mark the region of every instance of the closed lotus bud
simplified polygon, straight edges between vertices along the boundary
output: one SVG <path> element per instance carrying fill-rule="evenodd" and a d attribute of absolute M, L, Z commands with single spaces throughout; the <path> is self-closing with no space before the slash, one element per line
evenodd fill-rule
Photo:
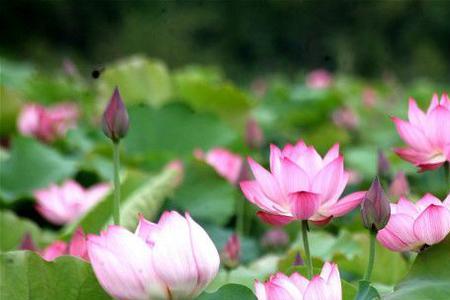
<path fill-rule="evenodd" d="M 25 250 L 36 251 L 37 249 L 37 248 L 34 242 L 30 233 L 28 232 L 26 233 L 25 233 L 22 239 L 21 243 L 19 247 L 19 250 Z"/>
<path fill-rule="evenodd" d="M 294 266 L 300 266 L 304 265 L 304 261 L 302 257 L 300 252 L 298 251 L 297 251 L 294 262 L 293 263 Z"/>
<path fill-rule="evenodd" d="M 237 234 L 232 234 L 234 235 L 231 235 L 224 247 L 223 251 L 222 252 L 222 261 L 224 265 L 227 269 L 232 269 L 236 268 L 239 264 L 241 247 L 240 240 Z"/>
<path fill-rule="evenodd" d="M 129 127 L 129 120 L 127 111 L 125 106 L 120 95 L 118 88 L 116 87 L 112 96 L 104 112 L 102 122 L 102 127 L 104 134 L 114 142 L 117 142 L 126 135 Z"/>
<path fill-rule="evenodd" d="M 390 164 L 383 151 L 381 150 L 378 151 L 378 155 L 377 172 L 378 176 L 383 177 L 388 176 L 390 171 Z"/>
<path fill-rule="evenodd" d="M 390 204 L 388 199 L 383 190 L 378 178 L 375 178 L 370 188 L 367 192 L 363 200 L 361 207 L 361 213 L 364 226 L 370 230 L 378 231 L 384 228 L 388 222 L 390 217 Z"/>
<path fill-rule="evenodd" d="M 247 146 L 252 149 L 257 149 L 261 147 L 264 141 L 263 131 L 262 130 L 259 124 L 255 119 L 251 118 L 247 120 L 246 127 L 246 135 L 245 137 Z"/>
<path fill-rule="evenodd" d="M 262 238 L 261 242 L 263 247 L 268 248 L 272 248 L 277 249 L 285 247 L 289 242 L 289 238 L 286 232 L 279 228 L 278 228 L 267 231 Z"/>
<path fill-rule="evenodd" d="M 389 188 L 389 195 L 393 197 L 398 198 L 402 196 L 407 196 L 409 193 L 409 184 L 405 175 L 404 172 L 398 172 L 395 176 Z"/>

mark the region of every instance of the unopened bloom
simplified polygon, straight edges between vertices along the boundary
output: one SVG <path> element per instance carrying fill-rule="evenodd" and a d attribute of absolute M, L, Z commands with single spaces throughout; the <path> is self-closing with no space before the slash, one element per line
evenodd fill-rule
<path fill-rule="evenodd" d="M 378 176 L 382 177 L 386 177 L 389 176 L 390 170 L 391 168 L 389 160 L 387 158 L 382 150 L 378 150 L 377 155 L 377 172 Z"/>
<path fill-rule="evenodd" d="M 390 215 L 390 204 L 388 199 L 378 179 L 379 178 L 375 178 L 365 196 L 361 205 L 361 214 L 364 226 L 368 229 L 378 231 L 385 227 L 388 222 Z"/>
<path fill-rule="evenodd" d="M 395 176 L 389 188 L 389 194 L 390 196 L 398 198 L 402 196 L 407 196 L 409 193 L 409 184 L 404 172 L 399 171 Z"/>
<path fill-rule="evenodd" d="M 74 180 L 68 180 L 60 186 L 53 184 L 47 188 L 38 190 L 33 193 L 37 201 L 36 210 L 49 221 L 57 225 L 62 225 L 74 221 L 86 212 L 93 206 L 105 197 L 110 192 L 110 185 L 105 183 L 98 184 L 86 189 Z"/>
<path fill-rule="evenodd" d="M 257 281 L 255 283 L 255 293 L 258 300 L 297 300 L 301 299 L 306 300 L 342 300 L 342 290 L 339 271 L 337 265 L 333 263 L 326 262 L 323 266 L 320 275 L 316 275 L 310 281 L 298 273 L 293 273 L 292 275 L 288 276 L 282 273 L 273 274 L 268 281 L 264 283 Z"/>
<path fill-rule="evenodd" d="M 414 99 L 410 98 L 409 101 L 408 122 L 395 117 L 392 118 L 395 124 L 400 137 L 409 145 L 405 148 L 397 148 L 395 151 L 400 157 L 407 161 L 412 163 L 422 171 L 435 169 L 443 165 L 446 161 L 450 163 L 450 100 L 447 94 L 443 94 L 440 101 L 436 93 L 435 94 L 426 113 L 421 110 Z"/>
<path fill-rule="evenodd" d="M 45 142 L 51 142 L 60 137 L 64 136 L 67 131 L 75 126 L 78 116 L 78 110 L 75 104 L 69 103 L 64 103 L 49 107 L 45 107 L 39 104 L 33 103 L 24 106 L 18 118 L 18 129 L 20 133 L 26 136 L 32 136 Z"/>
<path fill-rule="evenodd" d="M 102 128 L 105 135 L 112 140 L 116 142 L 125 136 L 128 131 L 129 125 L 129 120 L 128 113 L 125 106 L 123 102 L 118 88 L 116 87 L 110 100 L 104 112 L 102 122 Z"/>
<path fill-rule="evenodd" d="M 221 254 L 223 264 L 224 264 L 226 268 L 232 269 L 238 266 L 239 264 L 241 248 L 241 245 L 239 237 L 237 234 L 232 234 L 227 241 Z"/>
<path fill-rule="evenodd" d="M 387 248 L 393 251 L 419 251 L 425 244 L 429 246 L 438 243 L 444 239 L 450 231 L 450 193 L 443 203 L 437 198 L 431 194 L 427 194 L 415 204 L 402 196 L 397 204 L 391 204 L 391 216 L 386 227 L 378 232 L 377 238 L 380 243 Z"/>
<path fill-rule="evenodd" d="M 204 161 L 215 169 L 217 173 L 226 179 L 233 184 L 237 184 L 240 177 L 243 165 L 243 161 L 242 157 L 229 151 L 229 150 L 222 148 L 215 148 L 205 153 L 200 149 L 195 150 L 194 154 L 196 158 Z"/>
<path fill-rule="evenodd" d="M 323 69 L 317 69 L 312 71 L 307 75 L 307 77 L 306 82 L 307 86 L 313 89 L 322 89 L 327 88 L 331 85 L 332 81 L 332 76 L 327 70 Z"/>
<path fill-rule="evenodd" d="M 71 241 L 69 243 L 59 240 L 55 241 L 48 246 L 42 250 L 38 250 L 32 239 L 30 234 L 28 233 L 25 235 L 19 249 L 24 250 L 36 251 L 40 254 L 42 258 L 48 261 L 52 261 L 57 258 L 64 255 L 68 255 L 78 257 L 87 261 L 89 260 L 87 253 L 86 242 L 86 238 L 83 231 L 81 227 L 75 231 L 72 237 Z"/>
<path fill-rule="evenodd" d="M 139 300 L 156 299 L 192 299 L 201 293 L 217 274 L 220 262 L 219 255 L 213 243 L 205 231 L 186 213 L 184 218 L 176 212 L 164 212 L 158 223 L 152 223 L 141 217 L 135 235 L 121 226 L 111 226 L 99 236 L 89 234 L 88 241 L 88 253 L 95 273 L 102 287 L 114 298 Z"/>
<path fill-rule="evenodd" d="M 265 169 L 250 158 L 248 160 L 255 179 L 251 181 L 241 181 L 240 186 L 247 199 L 261 209 L 257 215 L 266 222 L 275 225 L 283 225 L 295 220 L 309 220 L 318 224 L 326 224 L 334 217 L 338 217 L 344 215 L 359 205 L 366 192 L 355 192 L 339 200 L 350 176 L 344 169 L 343 157 L 339 153 L 339 144 L 334 145 L 328 152 L 323 159 L 312 146 L 307 146 L 303 141 L 299 141 L 295 146 L 288 144 L 282 150 L 271 144 L 270 163 L 270 172 Z"/>

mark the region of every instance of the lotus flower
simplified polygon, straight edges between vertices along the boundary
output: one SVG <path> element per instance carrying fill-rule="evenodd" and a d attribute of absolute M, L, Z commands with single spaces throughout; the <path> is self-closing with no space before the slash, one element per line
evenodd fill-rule
<path fill-rule="evenodd" d="M 385 247 L 393 251 L 417 251 L 421 249 L 425 246 L 429 246 L 438 243 L 444 239 L 450 231 L 450 193 L 443 203 L 437 198 L 431 194 L 427 194 L 415 204 L 402 196 L 397 204 L 391 204 L 391 216 L 386 227 L 378 232 L 377 237 L 378 241 Z"/>
<path fill-rule="evenodd" d="M 187 214 L 183 217 L 176 212 L 164 212 L 157 224 L 148 221 L 141 217 L 135 234 L 119 226 L 111 226 L 99 236 L 93 235 L 88 236 L 88 252 L 95 273 L 101 285 L 113 297 L 119 299 L 145 300 L 150 299 L 191 299 L 197 296 L 212 280 L 217 274 L 220 262 L 219 255 L 213 243 L 205 231 Z"/>
<path fill-rule="evenodd" d="M 240 177 L 242 169 L 243 163 L 242 158 L 238 155 L 233 153 L 226 149 L 220 148 L 215 148 L 205 153 L 200 149 L 195 150 L 194 154 L 196 158 L 204 161 L 215 169 L 217 173 L 229 181 L 230 183 L 235 184 L 237 183 Z"/>
<path fill-rule="evenodd" d="M 116 144 L 121 138 L 125 137 L 128 131 L 129 127 L 129 119 L 127 110 L 124 103 L 122 99 L 118 88 L 116 87 L 106 108 L 103 114 L 102 123 L 102 128 L 105 135 L 109 138 Z"/>
<path fill-rule="evenodd" d="M 332 76 L 327 70 L 323 69 L 318 69 L 311 71 L 307 76 L 306 82 L 307 86 L 313 89 L 324 89 L 329 87 L 333 81 Z"/>
<path fill-rule="evenodd" d="M 447 94 L 443 94 L 440 101 L 436 93 L 432 99 L 431 104 L 426 113 L 421 110 L 417 105 L 415 100 L 411 98 L 409 100 L 408 122 L 395 117 L 392 118 L 397 128 L 399 134 L 409 147 L 395 149 L 396 153 L 405 160 L 412 163 L 422 171 L 435 169 L 443 165 L 446 161 L 450 163 L 450 101 Z"/>
<path fill-rule="evenodd" d="M 337 265 L 333 263 L 326 262 L 323 266 L 320 274 L 313 277 L 310 281 L 298 273 L 294 273 L 290 276 L 280 273 L 271 276 L 267 282 L 263 283 L 256 281 L 255 286 L 255 293 L 258 300 L 332 300 L 338 300 L 342 299 L 342 291 L 339 271 Z"/>
<path fill-rule="evenodd" d="M 250 158 L 248 159 L 250 167 L 256 180 L 241 182 L 240 186 L 247 199 L 261 209 L 257 214 L 263 221 L 275 225 L 283 225 L 295 220 L 309 220 L 317 224 L 326 224 L 334 217 L 338 217 L 344 215 L 359 205 L 366 192 L 355 192 L 339 200 L 342 193 L 349 179 L 349 175 L 344 169 L 343 157 L 339 153 L 339 144 L 334 145 L 328 152 L 323 159 L 312 146 L 307 146 L 303 141 L 299 141 L 295 146 L 288 144 L 282 150 L 271 144 L 270 163 L 270 173 Z"/>
<path fill-rule="evenodd" d="M 75 126 L 78 115 L 78 109 L 73 103 L 63 103 L 47 108 L 38 104 L 28 104 L 23 107 L 18 119 L 18 129 L 20 133 L 26 136 L 33 136 L 45 142 L 51 142 L 60 137 L 64 136 L 68 129 L 72 128 Z"/>
<path fill-rule="evenodd" d="M 38 190 L 34 192 L 34 195 L 37 200 L 36 210 L 42 215 L 51 222 L 57 225 L 62 225 L 74 221 L 86 212 L 93 206 L 105 197 L 110 192 L 110 185 L 105 183 L 101 183 L 93 186 L 93 187 L 86 189 L 76 182 L 72 180 L 68 180 L 60 186 L 53 184 L 47 188 Z"/>

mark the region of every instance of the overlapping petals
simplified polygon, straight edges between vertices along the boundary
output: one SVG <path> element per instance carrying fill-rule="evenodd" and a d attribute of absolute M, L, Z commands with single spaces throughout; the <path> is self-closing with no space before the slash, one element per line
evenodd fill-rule
<path fill-rule="evenodd" d="M 98 184 L 86 189 L 76 182 L 72 180 L 68 180 L 60 186 L 53 184 L 47 188 L 38 190 L 34 192 L 34 195 L 37 200 L 36 208 L 41 215 L 54 224 L 61 225 L 74 221 L 107 195 L 111 189 L 109 184 L 103 183 Z"/>
<path fill-rule="evenodd" d="M 242 169 L 243 162 L 242 157 L 229 151 L 229 150 L 221 148 L 215 148 L 205 153 L 201 150 L 197 149 L 194 153 L 197 158 L 204 161 L 215 169 L 217 173 L 229 181 L 230 183 L 235 184 L 237 183 L 241 173 Z"/>
<path fill-rule="evenodd" d="M 50 142 L 64 135 L 68 129 L 74 127 L 78 118 L 78 108 L 72 103 L 64 103 L 49 107 L 45 107 L 36 103 L 32 103 L 24 106 L 18 118 L 18 129 L 23 135 L 35 137 L 45 142 Z"/>
<path fill-rule="evenodd" d="M 270 172 L 251 159 L 248 160 L 255 179 L 251 181 L 244 181 L 240 183 L 241 188 L 247 199 L 261 209 L 258 213 L 259 217 L 270 224 L 283 225 L 297 219 L 309 220 L 319 224 L 325 224 L 333 218 L 344 215 L 359 205 L 366 192 L 355 192 L 339 200 L 349 179 L 349 175 L 344 169 L 343 157 L 339 153 L 339 144 L 334 145 L 323 159 L 312 146 L 307 146 L 302 140 L 295 145 L 288 144 L 282 150 L 271 144 L 270 165 Z"/>
<path fill-rule="evenodd" d="M 150 222 L 141 217 L 135 235 L 120 226 L 111 226 L 99 236 L 90 235 L 88 241 L 88 253 L 96 275 L 100 283 L 109 294 L 118 299 L 190 299 L 196 297 L 212 280 L 216 276 L 220 263 L 219 255 L 213 243 L 205 231 L 187 214 L 183 217 L 175 212 L 165 212 L 157 223 Z"/>
<path fill-rule="evenodd" d="M 333 263 L 326 262 L 323 266 L 320 274 L 313 277 L 310 281 L 304 277 L 297 273 L 293 273 L 290 277 L 282 273 L 273 274 L 268 281 L 264 283 L 256 281 L 255 286 L 255 293 L 258 299 L 259 300 L 336 300 L 342 299 L 342 290 L 339 271 L 337 265 Z"/>
<path fill-rule="evenodd" d="M 378 232 L 377 238 L 380 243 L 387 248 L 393 251 L 418 251 L 424 246 L 429 246 L 438 243 L 444 239 L 450 231 L 450 194 L 443 203 L 437 198 L 430 194 L 427 194 L 415 204 L 403 197 L 399 200 L 397 204 L 391 204 L 391 217 L 385 228 Z"/>
<path fill-rule="evenodd" d="M 447 94 L 443 94 L 439 101 L 438 95 L 435 94 L 426 113 L 419 108 L 415 100 L 411 98 L 409 101 L 408 122 L 395 117 L 392 118 L 396 126 L 398 133 L 408 146 L 404 148 L 395 149 L 396 153 L 405 160 L 412 163 L 418 167 L 423 171 L 435 169 L 441 166 L 447 161 L 450 162 L 450 100 Z"/>

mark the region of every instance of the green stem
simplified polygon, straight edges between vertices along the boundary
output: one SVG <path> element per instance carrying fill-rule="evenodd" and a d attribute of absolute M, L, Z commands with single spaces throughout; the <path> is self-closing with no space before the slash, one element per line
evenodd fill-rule
<path fill-rule="evenodd" d="M 244 233 L 244 227 L 245 207 L 245 202 L 246 200 L 241 197 L 238 197 L 238 199 L 236 199 L 237 210 L 236 221 L 236 232 L 240 235 L 238 236 L 242 237 Z"/>
<path fill-rule="evenodd" d="M 374 263 L 375 255 L 375 249 L 376 233 L 372 230 L 371 229 L 369 234 L 370 236 L 370 248 L 368 264 L 366 272 L 364 276 L 364 280 L 369 281 L 372 273 Z"/>
<path fill-rule="evenodd" d="M 113 212 L 113 216 L 114 224 L 116 225 L 120 225 L 120 181 L 119 174 L 120 166 L 119 145 L 119 141 L 115 141 L 117 142 L 113 142 L 114 172 L 114 195 Z"/>
<path fill-rule="evenodd" d="M 307 231 L 308 233 L 308 221 L 306 220 L 302 220 L 302 236 L 305 254 L 306 257 L 305 262 L 307 266 L 308 274 L 309 279 L 311 279 L 313 275 L 313 270 L 312 259 L 310 253 L 308 238 Z"/>

